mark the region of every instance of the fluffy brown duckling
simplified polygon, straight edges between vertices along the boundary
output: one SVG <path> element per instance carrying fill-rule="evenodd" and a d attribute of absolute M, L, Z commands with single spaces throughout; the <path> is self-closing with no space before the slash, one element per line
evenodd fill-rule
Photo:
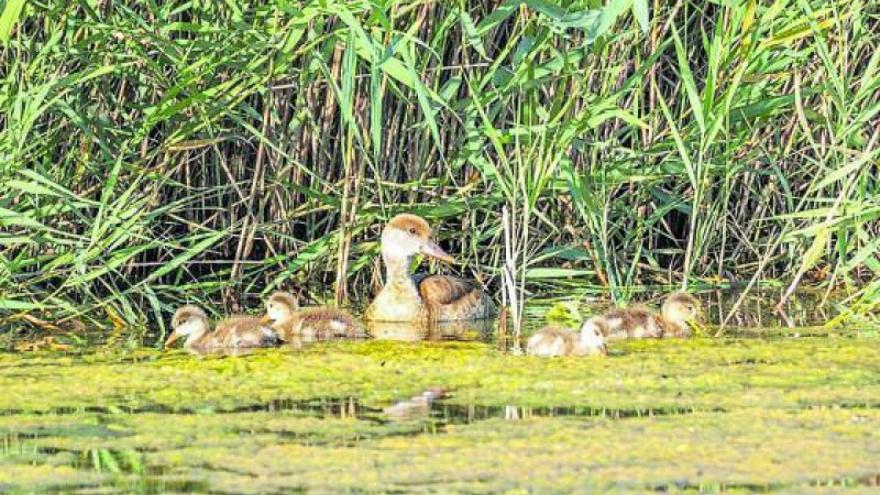
<path fill-rule="evenodd" d="M 197 352 L 205 352 L 224 349 L 240 349 L 266 347 L 272 347 L 280 344 L 280 340 L 277 334 L 268 326 L 262 323 L 259 318 L 241 315 L 233 316 L 219 322 L 212 332 L 210 320 L 202 309 L 193 305 L 185 305 L 177 310 L 173 316 L 171 324 L 173 331 L 166 341 L 163 347 L 168 348 L 181 336 L 185 337 L 184 347 L 189 350 Z"/>
<path fill-rule="evenodd" d="M 458 277 L 445 275 L 411 276 L 409 270 L 413 257 L 420 253 L 452 264 L 455 259 L 442 250 L 432 238 L 432 230 L 424 218 L 409 214 L 400 214 L 391 219 L 383 230 L 381 240 L 382 257 L 386 268 L 386 284 L 366 310 L 364 319 L 374 321 L 391 321 L 408 322 L 470 320 L 488 318 L 496 313 L 496 308 L 490 297 L 467 281 Z"/>
<path fill-rule="evenodd" d="M 305 340 L 326 340 L 334 338 L 359 338 L 365 335 L 363 328 L 348 312 L 340 309 L 318 307 L 300 309 L 297 298 L 292 293 L 277 291 L 270 295 L 266 302 L 266 315 L 262 321 L 271 324 L 272 329 L 284 340 L 289 342 L 298 338 Z"/>
<path fill-rule="evenodd" d="M 546 357 L 573 356 L 606 355 L 607 351 L 604 335 L 604 321 L 600 318 L 592 318 L 583 323 L 579 333 L 567 328 L 551 326 L 544 327 L 528 339 L 526 351 L 527 355 Z"/>
<path fill-rule="evenodd" d="M 627 308 L 610 310 L 601 316 L 604 334 L 608 338 L 653 338 L 686 337 L 690 335 L 689 322 L 698 320 L 701 314 L 700 302 L 692 295 L 682 292 L 678 292 L 668 295 L 662 306 L 660 315 L 646 307 L 638 305 Z"/>

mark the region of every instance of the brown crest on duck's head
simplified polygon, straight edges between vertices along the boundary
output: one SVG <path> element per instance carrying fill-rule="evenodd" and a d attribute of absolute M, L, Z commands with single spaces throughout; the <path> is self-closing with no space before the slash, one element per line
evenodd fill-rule
<path fill-rule="evenodd" d="M 415 237 L 426 240 L 431 239 L 432 231 L 426 220 L 416 215 L 403 213 L 405 214 L 399 214 L 392 218 L 386 225 L 385 229 L 397 229 Z"/>
<path fill-rule="evenodd" d="M 441 249 L 432 237 L 433 233 L 427 221 L 417 215 L 407 214 L 398 214 L 389 221 L 383 231 L 382 235 L 383 253 L 387 253 L 394 257 L 406 258 L 421 253 L 439 260 L 451 263 L 455 262 L 454 258 Z"/>

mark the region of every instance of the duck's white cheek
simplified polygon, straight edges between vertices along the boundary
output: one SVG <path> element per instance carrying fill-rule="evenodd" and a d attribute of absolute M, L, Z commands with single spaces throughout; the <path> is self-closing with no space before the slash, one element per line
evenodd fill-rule
<path fill-rule="evenodd" d="M 382 238 L 382 250 L 384 254 L 396 257 L 409 257 L 416 253 L 420 250 L 420 243 L 405 232 L 397 229 L 391 229 L 384 232 Z"/>

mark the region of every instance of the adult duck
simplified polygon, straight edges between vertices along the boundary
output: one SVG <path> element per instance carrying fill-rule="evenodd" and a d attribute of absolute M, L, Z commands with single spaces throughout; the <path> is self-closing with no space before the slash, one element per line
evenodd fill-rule
<path fill-rule="evenodd" d="M 391 219 L 383 230 L 381 238 L 381 251 L 386 270 L 386 283 L 366 311 L 363 318 L 372 321 L 438 322 L 447 321 L 483 319 L 496 314 L 496 308 L 490 297 L 470 282 L 458 277 L 445 275 L 412 276 L 408 271 L 413 257 L 418 254 L 423 254 L 441 261 L 455 263 L 454 258 L 441 249 L 433 239 L 431 227 L 423 218 L 410 214 L 400 214 Z"/>

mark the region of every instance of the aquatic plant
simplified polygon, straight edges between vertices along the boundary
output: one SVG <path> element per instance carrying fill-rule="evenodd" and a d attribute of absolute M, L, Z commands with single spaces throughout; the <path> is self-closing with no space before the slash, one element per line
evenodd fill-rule
<path fill-rule="evenodd" d="M 164 354 L 152 350 L 14 354 L 0 353 L 0 484 L 5 494 L 70 491 L 144 493 L 275 493 L 299 487 L 306 491 L 415 492 L 709 492 L 828 493 L 828 486 L 875 487 L 880 436 L 879 338 L 856 335 L 818 338 L 706 339 L 618 342 L 606 359 L 561 358 L 552 360 L 506 354 L 482 343 L 349 342 L 290 349 L 265 350 L 245 357 L 196 359 L 181 352 Z M 418 414 L 401 414 L 397 405 L 427 391 L 436 395 Z"/>

